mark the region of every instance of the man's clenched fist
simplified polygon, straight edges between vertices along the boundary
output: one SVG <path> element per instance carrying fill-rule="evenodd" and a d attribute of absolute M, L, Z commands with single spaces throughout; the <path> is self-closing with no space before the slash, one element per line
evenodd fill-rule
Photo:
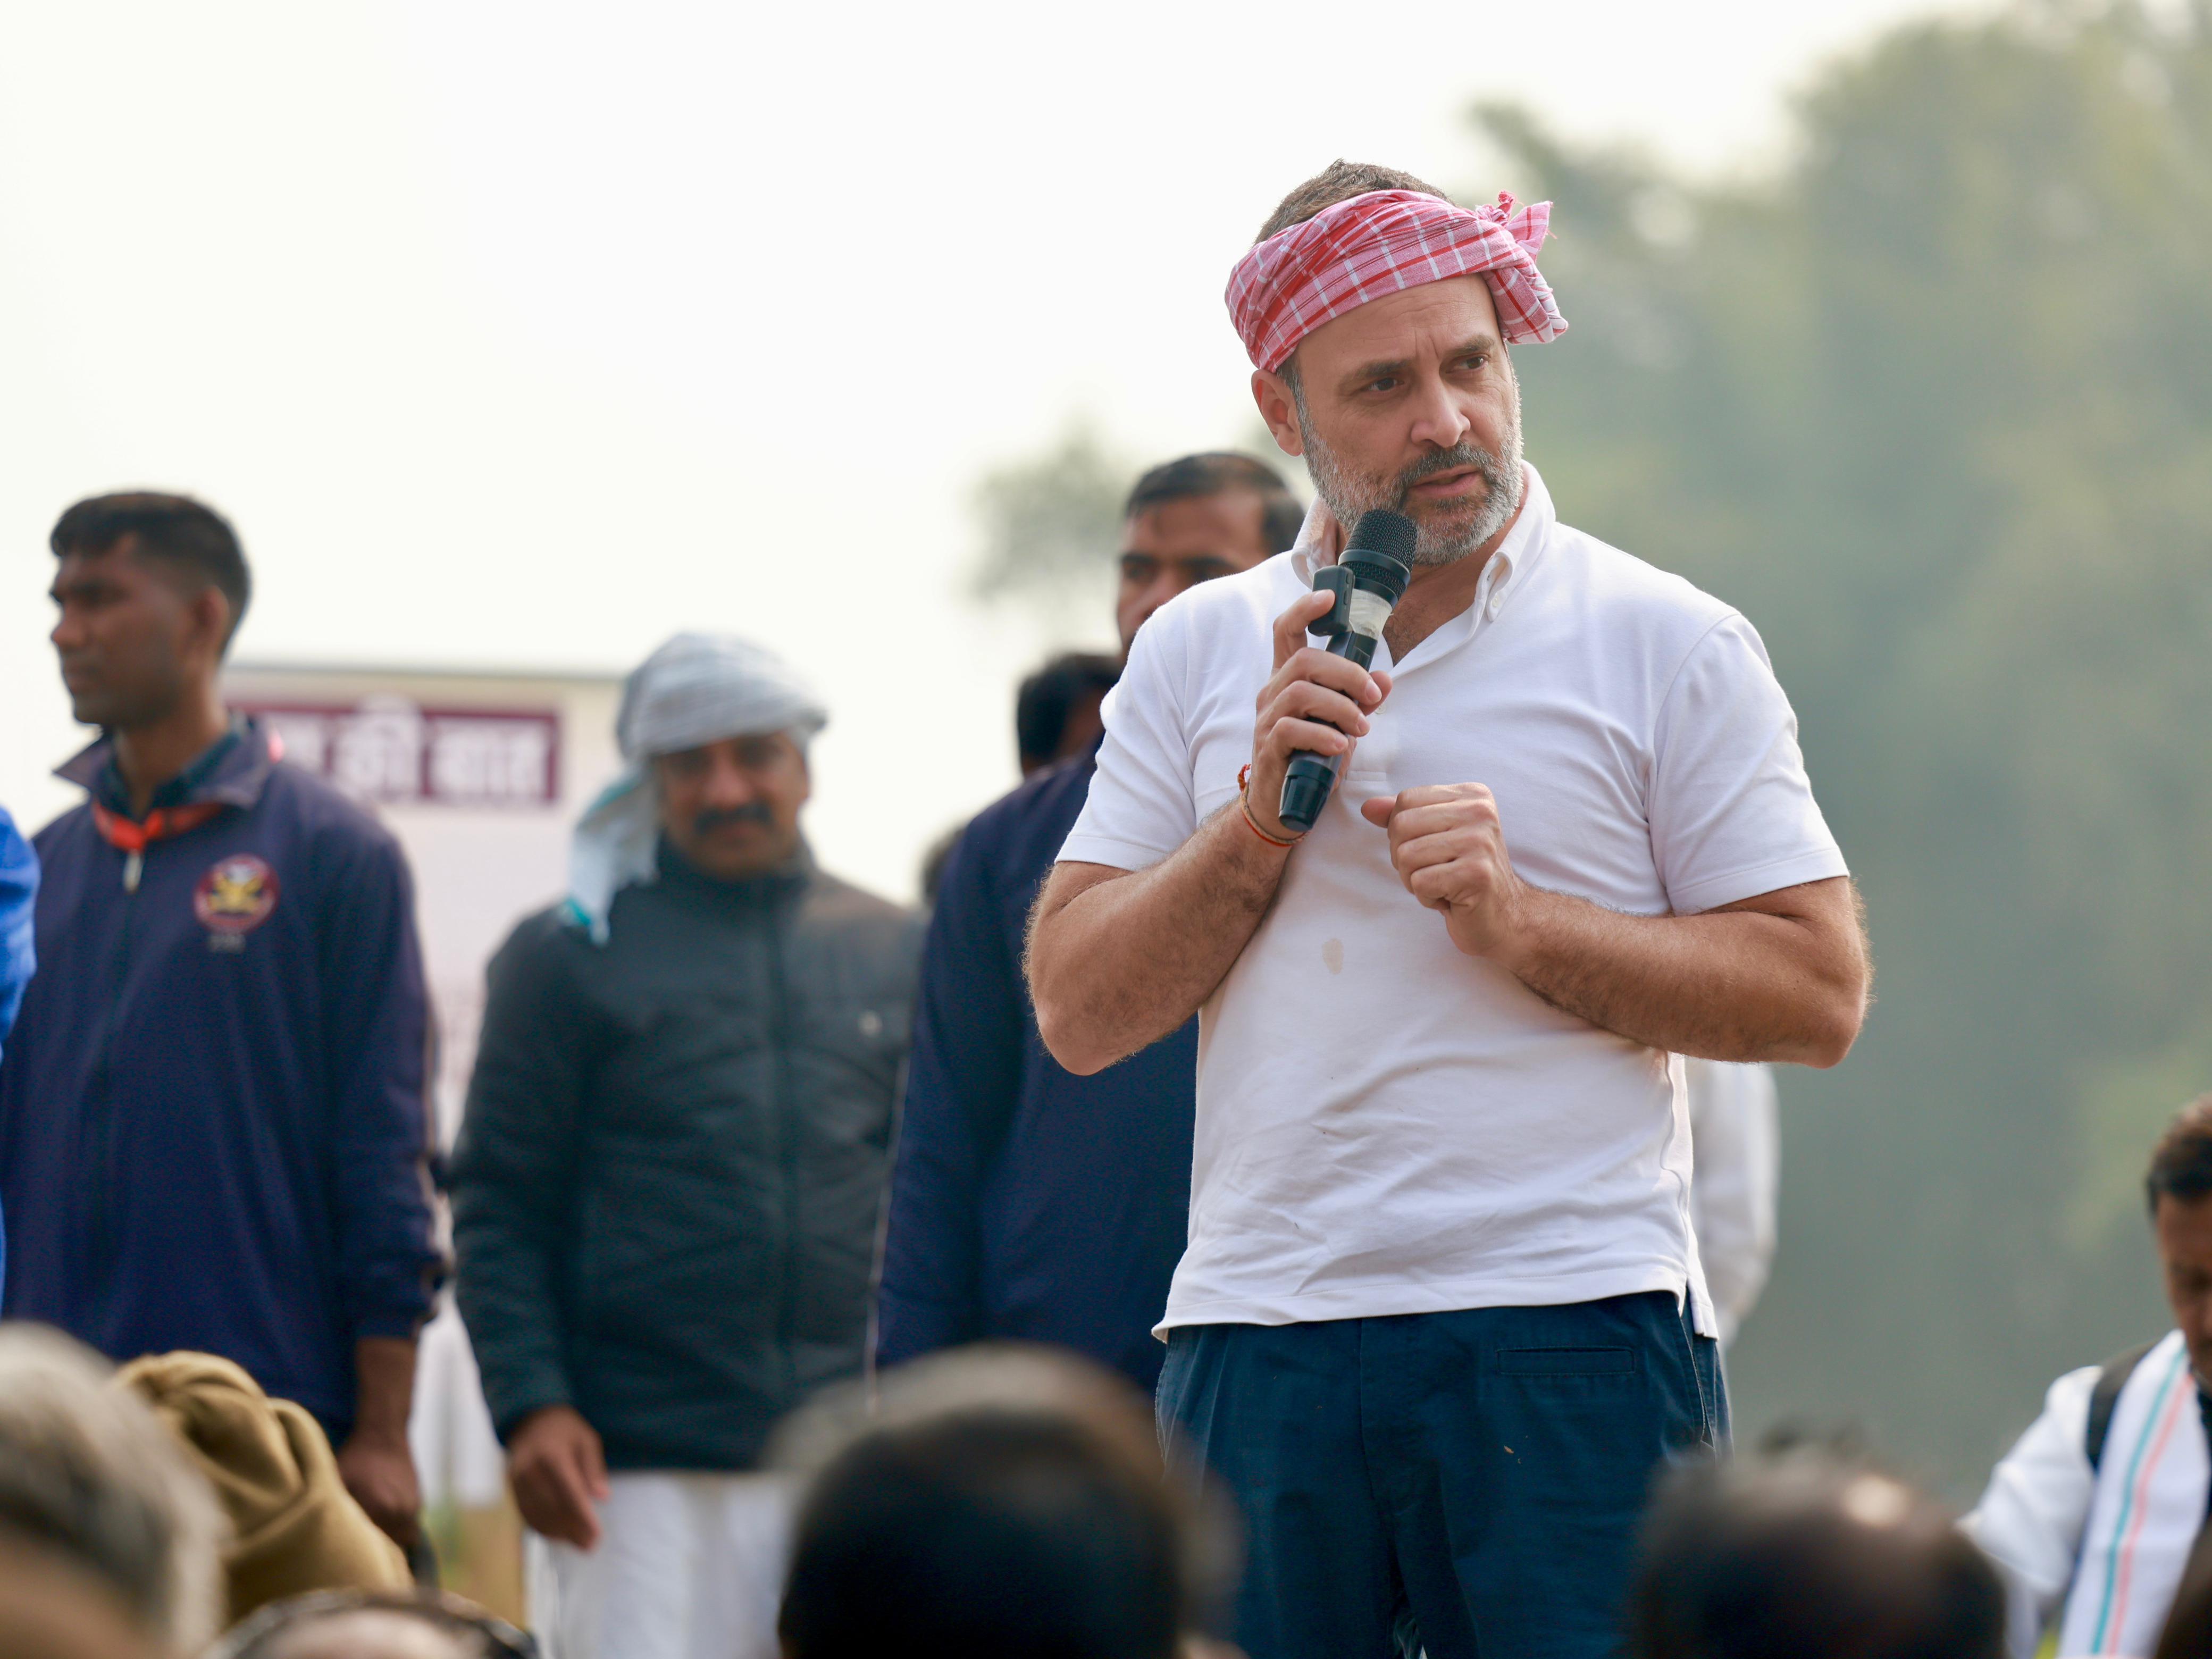
<path fill-rule="evenodd" d="M 587 1551 L 597 1546 L 601 1531 L 596 1504 L 608 1499 L 610 1489 L 602 1443 L 598 1434 L 573 1407 L 559 1405 L 544 1407 L 524 1418 L 508 1438 L 509 1481 L 522 1519 L 536 1532 Z"/>
<path fill-rule="evenodd" d="M 1422 903 L 1442 913 L 1454 945 L 1468 955 L 1504 962 L 1522 937 L 1533 891 L 1512 869 L 1494 796 L 1483 784 L 1418 787 L 1363 802 L 1363 817 L 1387 830 L 1392 863 L 1408 891 Z"/>

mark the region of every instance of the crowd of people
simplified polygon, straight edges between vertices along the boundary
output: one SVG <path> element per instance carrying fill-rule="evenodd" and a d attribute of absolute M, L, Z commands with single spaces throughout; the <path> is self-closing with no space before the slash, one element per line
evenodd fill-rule
<path fill-rule="evenodd" d="M 737 636 L 679 633 L 628 676 L 617 720 L 623 771 L 575 825 L 568 892 L 517 927 L 491 963 L 473 1073 L 451 1161 L 438 1158 L 425 1097 L 432 1035 L 408 867 L 391 834 L 222 700 L 221 668 L 252 591 L 233 526 L 194 498 L 138 491 L 79 501 L 53 527 L 55 647 L 74 713 L 100 736 L 61 770 L 88 798 L 25 843 L 0 813 L 0 1651 L 26 1654 L 842 1659 L 842 1656 L 1639 1655 L 1653 1659 L 1956 1656 L 2212 1652 L 2212 1560 L 2193 1560 L 2212 1488 L 2212 1102 L 2185 1109 L 2153 1155 L 2147 1188 L 2177 1328 L 2138 1352 L 2069 1375 L 1965 1520 L 1844 1449 L 1802 1443 L 1732 1460 L 1722 1346 L 1757 1298 L 1774 1241 L 1774 1063 L 1836 1064 L 1858 1033 L 1869 971 L 1855 891 L 1811 792 L 1788 702 L 1751 624 L 1725 605 L 1562 524 L 1522 446 L 1510 351 L 1566 327 L 1537 264 L 1546 209 L 1462 208 L 1408 175 L 1340 162 L 1285 198 L 1230 283 L 1261 414 L 1317 489 L 1310 510 L 1257 458 L 1197 453 L 1147 471 L 1126 501 L 1111 656 L 1058 657 L 1023 686 L 1013 722 L 1024 780 L 933 853 L 918 913 L 821 869 L 804 835 L 811 742 L 834 712 L 791 665 Z M 450 1279 L 526 1532 L 529 1634 L 439 1593 L 408 1437 L 417 1333 Z M 1333 791 L 1308 830 L 1282 806 L 1293 762 L 1322 757 Z"/>

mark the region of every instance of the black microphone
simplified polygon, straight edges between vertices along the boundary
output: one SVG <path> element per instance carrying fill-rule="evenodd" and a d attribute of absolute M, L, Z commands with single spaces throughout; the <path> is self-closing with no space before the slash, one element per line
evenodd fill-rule
<path fill-rule="evenodd" d="M 1410 582 L 1418 532 L 1416 525 L 1407 516 L 1387 509 L 1373 509 L 1360 516 L 1337 563 L 1316 570 L 1312 582 L 1316 591 L 1330 590 L 1335 597 L 1333 610 L 1307 626 L 1310 634 L 1328 637 L 1328 651 L 1368 668 L 1389 616 Z M 1301 750 L 1291 758 L 1283 786 L 1279 816 L 1283 824 L 1300 833 L 1309 830 L 1319 817 L 1335 783 L 1339 758 Z"/>

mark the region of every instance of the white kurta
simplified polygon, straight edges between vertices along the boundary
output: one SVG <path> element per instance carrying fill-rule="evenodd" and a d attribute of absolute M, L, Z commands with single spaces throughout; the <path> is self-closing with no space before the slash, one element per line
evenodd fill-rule
<path fill-rule="evenodd" d="M 2100 1368 L 2087 1367 L 2063 1376 L 2049 1390 L 2044 1412 L 1997 1467 L 1979 1504 L 1964 1524 L 2008 1581 L 2011 1650 L 2021 1659 L 2031 1659 L 2054 1612 L 2059 1613 L 2057 1655 L 2063 1659 L 2094 1655 L 2148 1656 L 2153 1652 L 2206 1514 L 2212 1465 L 2185 1342 L 2177 1330 L 2153 1347 L 2136 1366 L 2115 1407 L 2100 1463 L 2093 1471 L 2085 1448 L 2087 1419 Z"/>
<path fill-rule="evenodd" d="M 1779 1143 L 1777 1089 L 1771 1066 L 1689 1060 L 1685 1067 L 1693 1156 L 1692 1210 L 1699 1259 L 1704 1268 L 1723 1346 L 1731 1343 L 1767 1281 L 1776 1246 Z"/>
<path fill-rule="evenodd" d="M 546 1659 L 774 1659 L 779 1650 L 775 1626 L 789 1547 L 792 1490 L 784 1478 L 771 1475 L 646 1472 L 614 1474 L 610 1498 L 599 1506 L 602 1540 L 591 1553 L 530 1534 L 526 1553 L 530 1618 Z"/>

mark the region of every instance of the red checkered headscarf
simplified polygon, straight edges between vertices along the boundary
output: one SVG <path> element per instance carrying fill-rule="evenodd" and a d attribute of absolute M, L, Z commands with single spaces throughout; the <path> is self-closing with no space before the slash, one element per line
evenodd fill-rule
<path fill-rule="evenodd" d="M 1441 198 L 1409 190 L 1370 191 L 1334 204 L 1253 247 L 1233 270 L 1225 297 L 1233 322 L 1255 367 L 1278 371 L 1303 337 L 1334 318 L 1384 295 L 1459 276 L 1480 274 L 1489 283 L 1505 339 L 1522 343 L 1549 342 L 1568 327 L 1534 258 L 1548 232 L 1549 202 L 1516 209 L 1512 196 L 1501 193 L 1497 205 L 1465 209 Z"/>

